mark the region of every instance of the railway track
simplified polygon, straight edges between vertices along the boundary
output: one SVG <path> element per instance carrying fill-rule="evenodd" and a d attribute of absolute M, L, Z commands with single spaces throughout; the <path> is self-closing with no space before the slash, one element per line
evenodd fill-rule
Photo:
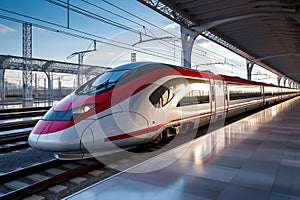
<path fill-rule="evenodd" d="M 5 131 L 17 129 L 24 128 L 32 127 L 39 121 L 40 117 L 31 117 L 33 118 L 21 119 L 17 119 L 9 121 L 1 122 L 0 123 L 0 129 L 1 131 Z"/>
<path fill-rule="evenodd" d="M 38 111 L 45 111 L 50 109 L 52 107 L 48 106 L 44 106 L 46 107 L 32 107 L 20 108 L 16 108 L 2 109 L 0 110 L 0 114 L 11 113 L 23 112 Z"/>
<path fill-rule="evenodd" d="M 21 199 L 28 196 L 32 195 L 51 187 L 92 171 L 94 170 L 103 168 L 105 166 L 100 162 L 93 159 L 82 161 L 63 161 L 55 159 L 49 161 L 18 170 L 4 174 L 0 175 L 1 192 L 0 199 Z"/>
<path fill-rule="evenodd" d="M 11 131 L 4 132 L 0 132 L 0 154 L 22 149 L 30 147 L 27 141 L 28 137 L 29 134 L 32 129 L 33 128 L 26 128 L 21 130 L 19 129 Z"/>
<path fill-rule="evenodd" d="M 45 114 L 49 109 L 51 107 L 31 107 L 27 108 L 22 108 L 6 109 L 0 110 L 0 129 L 1 131 L 17 129 L 18 128 L 24 128 L 28 127 L 33 126 L 38 122 L 39 118 Z"/>
<path fill-rule="evenodd" d="M 35 111 L 32 111 L 18 112 L 4 113 L 0 113 L 0 120 L 15 119 L 13 118 L 27 117 L 42 116 L 48 111 L 46 110 L 39 110 Z"/>
<path fill-rule="evenodd" d="M 117 153 L 105 156 L 101 160 L 105 160 L 105 163 L 109 163 L 112 165 L 107 166 L 95 159 L 90 159 L 74 161 L 66 161 L 54 159 L 25 168 L 0 175 L 0 199 L 22 199 L 32 195 L 37 195 L 51 199 L 59 199 L 76 192 L 80 190 L 84 187 L 86 187 L 115 174 L 121 171 L 113 169 L 108 166 L 118 166 L 118 169 L 122 169 L 124 170 L 135 165 L 160 153 L 158 150 L 173 140 L 169 138 L 166 140 L 144 145 L 131 150 L 131 152 L 135 153 L 133 157 L 125 158 L 123 153 Z M 72 188 L 62 192 L 53 192 L 53 188 L 58 187 L 63 188 L 72 185 Z M 84 186 L 82 186 L 76 182 L 81 180 L 85 181 Z M 149 152 L 153 152 L 155 154 L 149 154 Z"/>

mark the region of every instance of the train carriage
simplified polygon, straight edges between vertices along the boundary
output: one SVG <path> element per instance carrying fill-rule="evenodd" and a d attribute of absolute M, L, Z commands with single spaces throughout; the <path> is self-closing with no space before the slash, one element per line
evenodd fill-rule
<path fill-rule="evenodd" d="M 79 159 L 89 157 L 96 154 L 102 155 L 130 148 L 146 142 L 152 141 L 159 137 L 163 137 L 166 129 L 173 134 L 210 123 L 210 122 L 224 119 L 252 109 L 286 99 L 299 94 L 299 90 L 250 81 L 239 78 L 212 74 L 160 63 L 138 62 L 114 68 L 94 78 L 63 99 L 49 110 L 37 124 L 31 133 L 28 140 L 30 145 L 35 148 L 56 152 L 57 157 L 63 159 Z"/>

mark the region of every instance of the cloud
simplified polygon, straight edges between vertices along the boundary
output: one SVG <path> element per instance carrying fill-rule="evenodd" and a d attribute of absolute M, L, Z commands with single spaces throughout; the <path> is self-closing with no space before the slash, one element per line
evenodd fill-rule
<path fill-rule="evenodd" d="M 163 27 L 163 29 L 164 29 L 168 31 L 178 31 L 180 27 L 177 23 L 172 23 L 170 24 L 169 24 Z"/>
<path fill-rule="evenodd" d="M 38 32 L 46 32 L 46 30 L 38 27 L 33 27 L 33 31 L 34 30 Z"/>
<path fill-rule="evenodd" d="M 207 39 L 202 37 L 198 37 L 195 42 L 195 43 L 199 45 L 204 44 L 210 43 L 211 42 Z"/>
<path fill-rule="evenodd" d="M 0 24 L 0 33 L 5 34 L 11 32 L 16 32 L 16 30 L 12 28 L 6 26 L 2 24 Z"/>

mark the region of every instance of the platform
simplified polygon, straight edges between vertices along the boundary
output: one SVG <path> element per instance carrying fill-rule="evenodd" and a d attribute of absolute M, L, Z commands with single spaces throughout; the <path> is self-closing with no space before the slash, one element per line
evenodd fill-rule
<path fill-rule="evenodd" d="M 19 108 L 23 108 L 22 103 L 23 102 L 9 102 L 4 104 L 0 103 L 0 109 L 8 109 Z M 58 102 L 57 100 L 49 102 L 45 100 L 46 101 L 34 101 L 32 107 L 42 107 L 51 106 Z"/>
<path fill-rule="evenodd" d="M 70 200 L 85 199 L 91 200 L 96 199 L 102 200 L 123 199 L 150 199 L 190 199 L 277 199 L 300 199 L 300 96 L 293 99 L 274 106 L 250 116 L 218 130 L 205 135 L 195 140 L 190 144 L 186 144 L 144 162 L 111 178 L 98 183 L 64 199 Z M 152 166 L 157 168 L 161 166 L 159 170 L 151 171 Z"/>

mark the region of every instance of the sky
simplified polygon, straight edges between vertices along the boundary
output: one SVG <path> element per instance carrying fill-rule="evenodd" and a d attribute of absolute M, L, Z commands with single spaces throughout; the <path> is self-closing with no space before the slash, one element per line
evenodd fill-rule
<path fill-rule="evenodd" d="M 33 29 L 33 57 L 55 59 L 65 61 L 66 57 L 73 52 L 86 50 L 90 44 L 90 41 L 42 29 L 34 26 Z M 0 0 L 0 8 L 19 13 L 50 22 L 63 26 L 67 26 L 67 10 L 51 3 L 51 2 L 43 0 L 21 0 Z M 3 54 L 22 55 L 22 24 L 13 22 L 0 18 L 0 40 L 1 44 L 0 49 L 0 53 Z M 125 31 L 124 30 L 96 20 L 78 14 L 70 11 L 69 20 L 69 28 L 77 29 L 107 38 L 110 38 Z M 124 8 L 130 12 L 138 11 L 137 15 L 145 19 L 149 18 L 151 15 L 151 20 L 158 22 L 158 26 L 165 26 L 172 22 L 170 21 L 134 0 L 110 0 L 109 2 Z M 87 4 L 83 1 L 79 0 L 70 0 L 70 4 L 74 4 L 78 7 L 82 7 L 90 12 L 94 12 L 104 17 L 126 24 L 135 29 L 141 29 L 137 25 L 124 20 Z M 55 28 L 53 29 L 68 30 L 59 27 L 50 25 L 39 21 L 26 18 L 5 12 L 0 9 L 0 15 L 3 15 L 31 22 L 35 24 L 39 24 Z M 113 12 L 121 14 L 131 18 L 133 18 L 123 13 L 103 1 L 89 1 L 87 2 L 95 2 L 100 6 Z"/>
<path fill-rule="evenodd" d="M 121 64 L 130 62 L 130 57 L 131 53 L 136 53 L 137 57 L 137 61 L 155 61 L 168 63 L 177 65 L 181 65 L 181 46 L 179 26 L 170 20 L 135 0 L 69 0 L 71 8 L 76 9 L 78 13 L 70 9 L 69 13 L 65 7 L 67 0 L 0 0 L 0 54 L 9 55 L 22 56 L 22 22 L 29 22 L 33 24 L 32 36 L 32 44 L 33 46 L 32 57 L 37 58 L 77 63 L 78 57 L 66 58 L 73 53 L 93 49 L 93 40 L 96 40 L 97 51 L 86 53 L 84 57 L 84 63 L 87 64 L 114 67 Z M 231 52 L 199 36 L 193 48 L 192 63 L 193 67 L 197 65 L 200 70 L 209 70 L 219 73 L 231 75 L 237 75 L 246 79 L 245 60 Z M 10 76 L 19 76 L 21 74 L 16 73 Z M 259 69 L 262 73 L 266 73 L 263 69 Z M 12 20 L 6 20 L 7 16 Z M 228 63 L 224 63 L 225 57 Z M 223 62 L 223 64 L 214 64 Z M 130 15 L 135 14 L 137 17 Z"/>

